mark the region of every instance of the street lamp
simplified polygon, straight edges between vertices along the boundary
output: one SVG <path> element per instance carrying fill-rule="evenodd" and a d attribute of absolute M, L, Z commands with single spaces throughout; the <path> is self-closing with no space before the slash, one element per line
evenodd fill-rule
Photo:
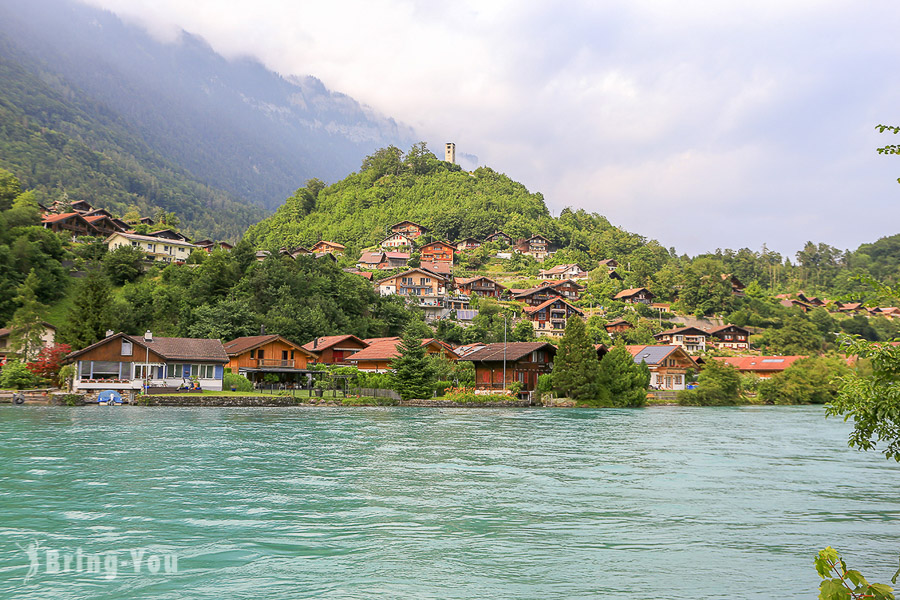
<path fill-rule="evenodd" d="M 143 393 L 145 396 L 148 392 L 150 378 L 149 375 L 149 344 L 152 342 L 153 336 L 152 332 L 148 329 L 143 336 L 146 352 L 145 357 L 144 378 Z"/>

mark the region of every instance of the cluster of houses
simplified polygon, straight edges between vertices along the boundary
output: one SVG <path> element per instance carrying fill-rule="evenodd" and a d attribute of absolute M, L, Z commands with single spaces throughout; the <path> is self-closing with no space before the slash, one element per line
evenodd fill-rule
<path fill-rule="evenodd" d="M 233 246 L 225 242 L 214 242 L 208 239 L 193 241 L 185 235 L 170 228 L 163 228 L 140 234 L 135 231 L 134 227 L 139 224 L 152 228 L 156 224 L 151 217 L 144 217 L 133 223 L 128 223 L 102 208 L 93 208 L 87 201 L 78 201 L 63 205 L 56 201 L 49 207 L 39 204 L 43 227 L 52 231 L 68 233 L 74 237 L 86 236 L 103 237 L 109 251 L 127 245 L 144 251 L 150 261 L 181 263 L 185 261 L 192 251 L 200 249 L 210 252 L 216 248 L 230 250 Z"/>
<path fill-rule="evenodd" d="M 847 315 L 884 316 L 890 320 L 900 316 L 900 307 L 866 307 L 862 302 L 853 302 L 831 301 L 827 299 L 807 295 L 802 291 L 795 294 L 780 294 L 776 296 L 781 305 L 791 308 L 797 308 L 804 312 L 808 312 L 816 308 L 823 308 L 835 313 Z"/>

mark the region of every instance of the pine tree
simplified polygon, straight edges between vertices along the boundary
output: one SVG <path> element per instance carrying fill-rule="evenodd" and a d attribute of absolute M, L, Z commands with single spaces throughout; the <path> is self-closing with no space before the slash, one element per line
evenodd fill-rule
<path fill-rule="evenodd" d="M 598 401 L 599 389 L 598 385 L 600 368 L 596 350 L 587 335 L 584 321 L 577 316 L 568 319 L 556 356 L 552 375 L 553 387 L 559 395 L 580 401 L 593 402 Z"/>
<path fill-rule="evenodd" d="M 47 307 L 37 300 L 36 292 L 41 282 L 33 268 L 23 283 L 18 287 L 15 301 L 18 305 L 8 326 L 10 330 L 10 346 L 19 356 L 23 362 L 34 358 L 43 346 L 43 339 L 44 329 L 43 320 Z"/>
<path fill-rule="evenodd" d="M 108 280 L 99 271 L 91 271 L 78 284 L 74 293 L 75 301 L 67 316 L 67 323 L 59 332 L 60 342 L 68 344 L 77 350 L 90 345 L 104 338 L 107 330 L 115 328 L 116 319 L 112 304 L 113 298 Z"/>
<path fill-rule="evenodd" d="M 646 401 L 647 388 L 650 381 L 650 371 L 645 363 L 636 364 L 624 344 L 618 343 L 611 351 L 606 354 L 600 362 L 600 370 L 599 383 L 601 403 L 606 406 L 627 407 L 643 406 Z"/>
<path fill-rule="evenodd" d="M 431 366 L 426 356 L 426 349 L 422 343 L 422 339 L 419 329 L 412 324 L 404 331 L 399 348 L 400 352 L 398 357 L 392 361 L 391 366 L 394 370 L 394 378 L 395 388 L 403 400 L 428 398 L 431 394 Z"/>

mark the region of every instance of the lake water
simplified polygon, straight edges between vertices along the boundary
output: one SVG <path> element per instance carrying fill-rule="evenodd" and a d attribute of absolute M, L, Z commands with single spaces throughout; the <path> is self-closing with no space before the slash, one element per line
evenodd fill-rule
<path fill-rule="evenodd" d="M 815 598 L 818 579 L 811 561 L 821 547 L 833 545 L 872 581 L 887 581 L 897 568 L 900 549 L 900 466 L 876 453 L 847 449 L 848 424 L 825 418 L 821 407 L 657 408 L 638 410 L 526 410 L 378 408 L 342 409 L 84 408 L 0 406 L 0 598 L 219 599 L 582 599 Z M 75 571 L 78 555 L 98 572 Z M 26 551 L 38 547 L 32 569 Z"/>

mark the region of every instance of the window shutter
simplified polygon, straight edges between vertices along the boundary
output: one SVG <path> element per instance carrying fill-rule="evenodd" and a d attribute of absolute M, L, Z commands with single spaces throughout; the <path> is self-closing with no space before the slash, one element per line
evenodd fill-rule
<path fill-rule="evenodd" d="M 216 365 L 215 368 L 215 379 L 219 380 L 223 379 L 224 366 L 222 365 Z"/>

